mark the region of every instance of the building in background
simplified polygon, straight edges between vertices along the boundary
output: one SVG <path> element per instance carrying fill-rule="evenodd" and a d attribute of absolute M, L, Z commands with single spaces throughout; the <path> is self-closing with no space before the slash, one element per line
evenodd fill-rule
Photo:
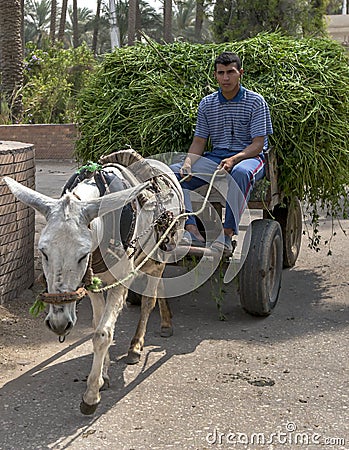
<path fill-rule="evenodd" d="M 329 34 L 336 40 L 342 44 L 349 47 L 349 14 L 344 14 L 340 15 L 327 15 L 328 30 Z"/>

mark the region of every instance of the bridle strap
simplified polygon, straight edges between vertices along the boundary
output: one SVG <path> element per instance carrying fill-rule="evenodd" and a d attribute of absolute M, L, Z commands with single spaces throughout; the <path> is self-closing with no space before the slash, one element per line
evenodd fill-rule
<path fill-rule="evenodd" d="M 79 287 L 76 291 L 71 292 L 57 293 L 51 293 L 43 292 L 38 295 L 38 299 L 46 303 L 57 305 L 70 303 L 75 302 L 84 298 L 88 291 L 83 287 Z"/>
<path fill-rule="evenodd" d="M 38 294 L 37 299 L 45 303 L 57 305 L 70 303 L 78 301 L 85 297 L 89 293 L 85 287 L 91 285 L 93 276 L 92 265 L 92 256 L 90 255 L 87 269 L 84 276 L 82 280 L 83 286 L 80 287 L 75 291 L 59 293 L 54 293 L 42 292 Z M 47 289 L 47 285 L 45 275 L 41 274 L 39 277 L 38 281 L 45 286 L 46 291 Z"/>

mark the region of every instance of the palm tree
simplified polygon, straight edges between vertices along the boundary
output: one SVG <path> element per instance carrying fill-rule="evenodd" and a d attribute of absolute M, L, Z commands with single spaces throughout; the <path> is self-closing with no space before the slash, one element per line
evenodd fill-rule
<path fill-rule="evenodd" d="M 326 7 L 326 12 L 328 15 L 332 15 L 341 14 L 342 11 L 344 6 L 344 9 L 347 3 L 347 0 L 328 0 L 327 9 Z"/>
<path fill-rule="evenodd" d="M 128 44 L 129 46 L 134 45 L 135 40 L 136 28 L 137 8 L 137 0 L 129 0 L 128 15 Z"/>
<path fill-rule="evenodd" d="M 89 8 L 83 7 L 85 8 L 77 8 L 77 26 L 78 24 L 77 33 L 77 38 L 79 43 L 86 42 L 92 48 L 92 42 L 94 22 L 94 13 Z M 73 28 L 74 19 L 73 18 L 73 10 L 70 6 L 68 9 L 68 18 L 66 26 L 65 39 L 70 47 L 73 46 L 73 37 L 74 33 Z"/>
<path fill-rule="evenodd" d="M 172 0 L 164 0 L 164 17 L 163 32 L 164 40 L 167 44 L 173 41 L 172 30 Z"/>
<path fill-rule="evenodd" d="M 64 38 L 65 31 L 66 21 L 67 10 L 68 0 L 62 0 L 62 5 L 60 22 L 58 36 L 58 41 L 63 42 Z"/>
<path fill-rule="evenodd" d="M 31 41 L 35 43 L 38 47 L 42 47 L 43 40 L 47 39 L 49 34 L 49 27 L 50 21 L 51 5 L 50 0 L 29 0 L 25 5 L 24 13 L 25 37 L 25 42 Z"/>
<path fill-rule="evenodd" d="M 8 105 L 10 120 L 14 123 L 21 120 L 22 112 L 22 98 L 19 93 L 23 83 L 23 53 L 21 32 L 22 26 L 22 19 L 21 0 L 2 0 L 0 3 L 0 46 L 2 89 L 2 96 L 0 104 L 4 103 Z"/>
<path fill-rule="evenodd" d="M 163 23 L 161 15 L 145 0 L 140 0 L 139 5 L 140 16 L 141 16 L 142 29 L 146 34 L 152 38 L 157 41 L 161 41 L 163 35 L 162 31 L 162 27 Z"/>
<path fill-rule="evenodd" d="M 97 5 L 95 19 L 93 36 L 92 45 L 92 50 L 93 54 L 96 54 L 97 52 L 97 43 L 99 28 L 100 23 L 101 7 L 101 0 L 97 0 Z"/>
<path fill-rule="evenodd" d="M 194 31 L 195 41 L 197 42 L 201 42 L 202 38 L 202 29 L 204 17 L 204 0 L 196 0 L 196 7 L 195 26 Z"/>
<path fill-rule="evenodd" d="M 110 7 L 105 6 L 101 10 L 99 21 L 98 34 L 98 45 L 96 42 L 95 54 L 99 54 L 111 51 L 110 26 L 111 20 L 115 24 L 118 36 L 117 40 L 120 46 L 128 45 L 128 21 L 129 5 L 128 0 L 117 0 L 115 3 L 115 13 L 112 19 Z M 145 0 L 139 0 L 139 16 L 141 17 L 142 29 L 148 36 L 158 41 L 162 41 L 162 16 Z M 84 39 L 79 39 L 90 42 L 88 27 L 91 22 L 86 22 L 86 33 Z M 138 33 L 139 27 L 140 19 L 136 17 L 136 29 Z M 79 15 L 79 26 L 82 20 Z"/>
<path fill-rule="evenodd" d="M 136 9 L 136 37 L 139 42 L 141 39 L 142 20 L 142 17 L 140 7 L 140 0 L 137 0 Z"/>
<path fill-rule="evenodd" d="M 24 0 L 21 0 L 21 33 L 22 45 L 22 49 L 24 49 L 25 45 L 24 28 Z"/>
<path fill-rule="evenodd" d="M 195 18 L 196 0 L 188 0 L 185 2 L 181 1 L 175 1 L 175 7 L 173 23 L 173 33 L 176 37 L 180 37 L 189 40 L 193 41 L 195 28 Z"/>
<path fill-rule="evenodd" d="M 73 12 L 72 16 L 73 28 L 73 47 L 76 48 L 79 46 L 79 42 L 78 23 L 78 15 L 77 0 L 73 0 Z"/>
<path fill-rule="evenodd" d="M 55 43 L 56 26 L 57 8 L 57 0 L 51 0 L 51 7 L 50 26 L 50 36 L 51 44 L 54 45 Z"/>

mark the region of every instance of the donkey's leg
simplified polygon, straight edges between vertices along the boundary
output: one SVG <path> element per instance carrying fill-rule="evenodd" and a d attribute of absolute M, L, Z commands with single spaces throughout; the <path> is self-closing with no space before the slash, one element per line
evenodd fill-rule
<path fill-rule="evenodd" d="M 164 337 L 169 337 L 173 335 L 172 318 L 172 314 L 168 303 L 166 299 L 162 298 L 158 298 L 158 302 L 160 311 L 161 321 L 161 336 Z"/>
<path fill-rule="evenodd" d="M 158 301 L 160 313 L 161 321 L 161 337 L 168 337 L 172 336 L 173 332 L 172 325 L 172 314 L 169 305 L 167 301 L 164 297 L 165 293 L 164 290 L 163 279 L 161 278 L 158 285 L 157 290 Z"/>
<path fill-rule="evenodd" d="M 95 411 L 97 406 L 100 401 L 100 389 L 104 384 L 102 372 L 104 362 L 113 338 L 115 323 L 125 301 L 127 291 L 127 287 L 119 286 L 108 292 L 105 308 L 102 316 L 97 326 L 92 339 L 94 352 L 93 359 L 92 368 L 87 380 L 87 388 L 84 394 L 80 409 L 83 414 L 91 414 Z"/>
<path fill-rule="evenodd" d="M 132 340 L 131 343 L 126 361 L 129 364 L 135 364 L 139 362 L 141 353 L 144 345 L 144 338 L 149 317 L 156 303 L 157 287 L 165 267 L 165 264 L 149 260 L 142 269 L 142 271 L 153 277 L 148 279 L 147 290 L 153 292 L 153 296 L 149 297 L 147 296 L 142 296 L 141 309 L 141 314 L 135 335 Z"/>
<path fill-rule="evenodd" d="M 103 293 L 97 293 L 89 292 L 89 295 L 91 302 L 93 314 L 92 325 L 95 331 L 100 322 L 106 305 L 105 300 Z M 104 383 L 101 389 L 108 388 L 110 384 L 110 381 L 108 373 L 109 366 L 110 364 L 109 351 L 107 351 L 104 361 L 102 371 L 102 375 Z"/>

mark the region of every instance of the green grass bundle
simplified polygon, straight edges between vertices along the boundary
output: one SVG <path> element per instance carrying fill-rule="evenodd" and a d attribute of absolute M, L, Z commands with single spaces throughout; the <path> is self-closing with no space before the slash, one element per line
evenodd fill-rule
<path fill-rule="evenodd" d="M 348 57 L 341 45 L 329 39 L 304 39 L 298 40 L 276 34 L 261 34 L 254 38 L 239 42 L 205 45 L 182 43 L 163 45 L 153 43 L 120 49 L 107 56 L 80 97 L 80 129 L 82 134 L 77 146 L 77 156 L 81 161 L 96 160 L 101 155 L 130 146 L 145 155 L 174 151 L 186 152 L 190 144 L 195 126 L 198 103 L 203 96 L 217 89 L 217 85 L 213 77 L 213 61 L 220 52 L 227 50 L 236 52 L 241 56 L 244 68 L 243 85 L 262 94 L 270 106 L 274 129 L 270 142 L 276 149 L 281 170 L 280 183 L 285 194 L 291 197 L 295 195 L 307 201 L 313 211 L 313 220 L 316 221 L 317 207 L 324 207 L 331 214 L 338 214 L 344 210 L 340 199 L 347 194 L 345 190 L 349 182 L 349 77 Z"/>

